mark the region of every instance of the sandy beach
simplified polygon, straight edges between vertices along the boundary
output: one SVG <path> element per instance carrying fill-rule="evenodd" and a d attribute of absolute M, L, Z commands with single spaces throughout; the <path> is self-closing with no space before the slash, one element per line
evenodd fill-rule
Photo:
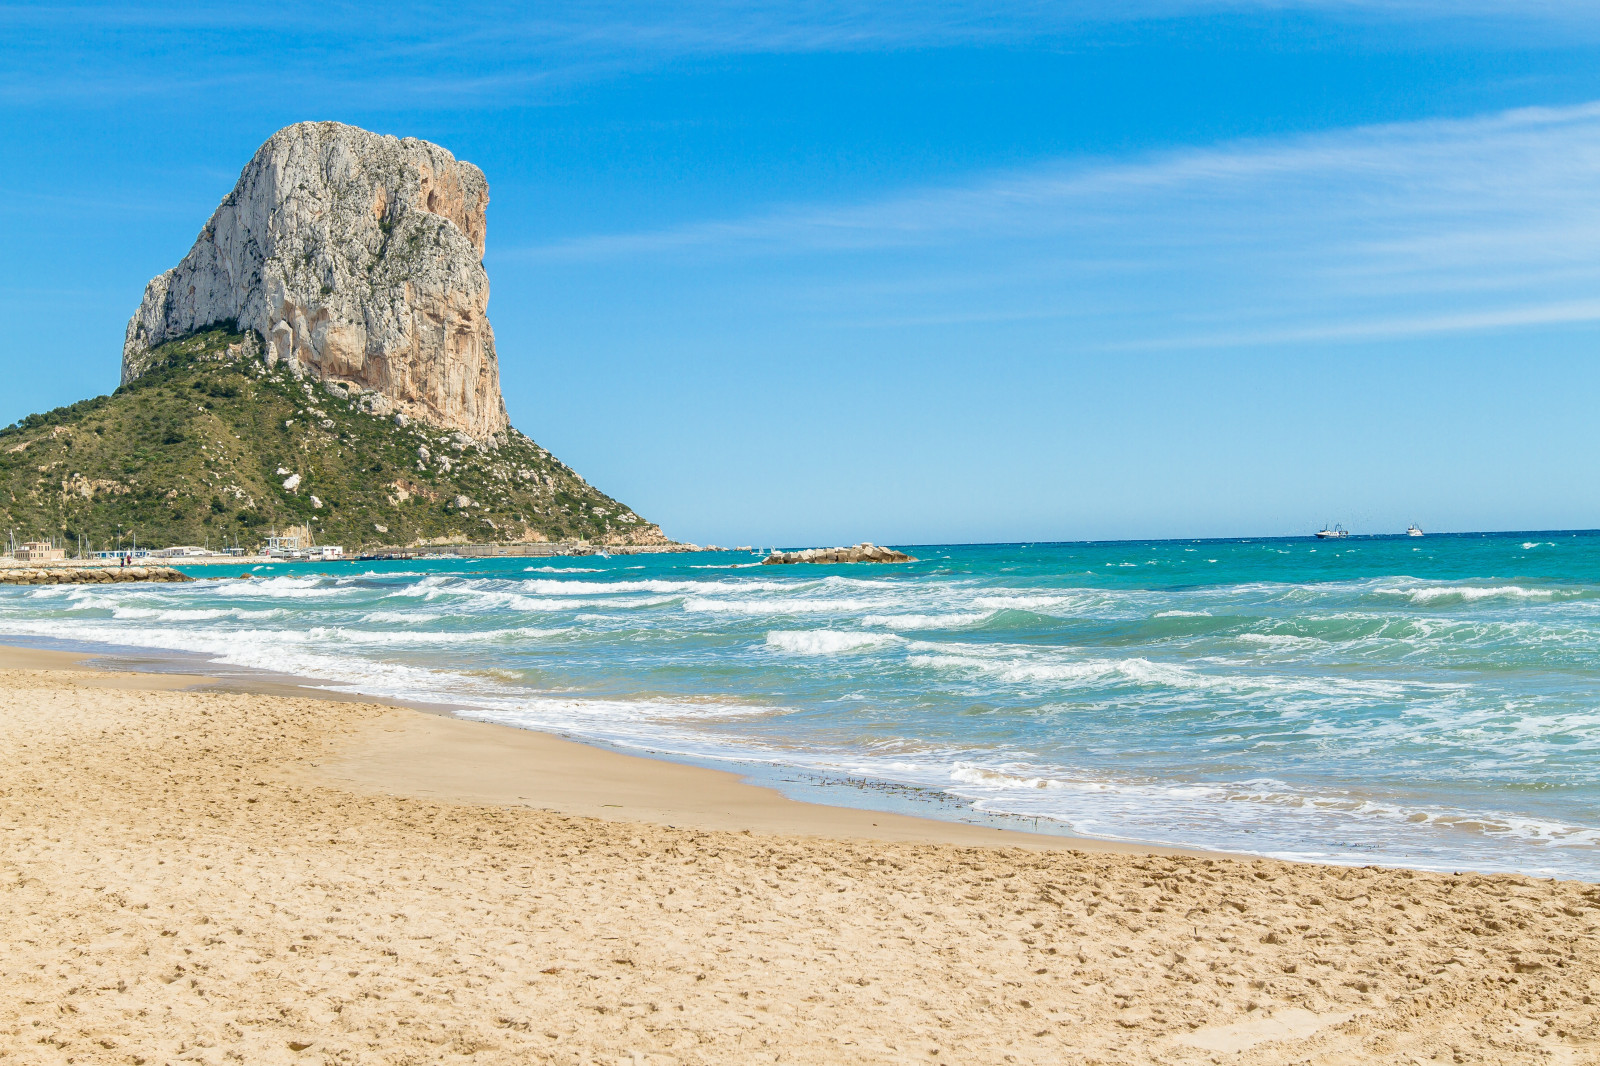
<path fill-rule="evenodd" d="M 282 693 L 205 691 L 206 678 L 87 670 L 64 654 L 12 651 L 0 655 L 0 918 L 7 958 L 0 972 L 0 1060 L 22 1063 L 744 1063 L 1600 1063 L 1600 889 L 1586 883 L 1319 866 L 1101 845 L 798 803 L 714 771 L 616 754 L 547 737 L 400 708 Z"/>

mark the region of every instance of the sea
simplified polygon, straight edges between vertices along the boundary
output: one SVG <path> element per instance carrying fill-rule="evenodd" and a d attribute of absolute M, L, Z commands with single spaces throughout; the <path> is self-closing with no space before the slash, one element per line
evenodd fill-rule
<path fill-rule="evenodd" d="M 191 585 L 0 587 L 0 639 L 303 678 L 322 687 L 450 708 L 465 716 L 737 771 L 800 798 L 1062 834 L 1318 861 L 1600 879 L 1600 531 L 1376 537 L 905 546 L 919 561 L 898 565 L 764 565 L 749 552 L 191 567 Z"/>

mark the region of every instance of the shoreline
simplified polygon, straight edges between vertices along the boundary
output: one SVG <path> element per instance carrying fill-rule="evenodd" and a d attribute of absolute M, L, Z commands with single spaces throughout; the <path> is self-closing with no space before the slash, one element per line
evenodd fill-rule
<path fill-rule="evenodd" d="M 1497 625 L 1530 604 L 1569 598 L 1549 549 L 1524 589 L 1442 576 L 1325 581 L 1319 570 L 1285 599 L 1183 548 L 1164 555 L 955 556 L 929 577 L 879 570 L 858 590 L 854 578 L 748 570 L 744 559 L 634 558 L 597 562 L 500 560 L 272 567 L 270 582 L 206 581 L 181 588 L 23 594 L 5 599 L 8 628 L 60 637 L 89 651 L 107 643 L 161 644 L 234 673 L 234 664 L 301 674 L 329 687 L 453 705 L 461 716 L 533 728 L 628 752 L 738 771 L 797 800 L 973 822 L 1097 839 L 1334 863 L 1600 879 L 1586 808 L 1594 785 L 1558 731 L 1529 740 L 1549 758 L 1537 770 L 1500 766 L 1486 783 L 1460 781 L 1450 763 L 1458 747 L 1509 758 L 1517 746 L 1497 732 L 1457 738 L 1417 724 L 1458 704 L 1485 715 L 1523 686 L 1512 666 L 1539 661 L 1536 649 L 1501 640 L 1477 659 L 1458 660 L 1456 629 L 1412 622 L 1448 615 Z M 1342 610 L 1395 620 L 1403 640 L 1369 638 L 1338 612 L 1295 620 L 1290 600 L 1304 595 Z M 1221 581 L 1171 587 L 1134 567 L 1153 561 L 1195 566 Z M 1582 710 L 1582 674 L 1551 674 L 1545 704 Z M 1087 569 L 1054 591 L 1056 566 L 1122 561 L 1134 569 Z M 1400 574 L 1409 545 L 1359 570 Z M 1320 557 L 1301 551 L 1287 564 L 1266 552 L 1285 579 Z M 1591 634 L 1551 613 L 1551 624 L 1586 649 Z M 1042 612 L 1000 611 L 1040 589 Z M 1368 733 L 1359 726 L 1370 713 L 1393 726 Z M 1507 543 L 1482 558 L 1530 552 Z M 1355 660 L 1327 652 L 1359 647 Z"/>
<path fill-rule="evenodd" d="M 1426 874 L 1549 878 L 1552 874 L 1456 865 L 1432 867 L 1406 862 L 1275 855 L 1192 845 L 1082 836 L 1024 827 L 1025 816 L 976 810 L 962 799 L 940 791 L 903 788 L 876 778 L 799 781 L 811 772 L 788 764 L 717 758 L 614 744 L 609 741 L 468 717 L 455 706 L 323 687 L 341 683 L 315 677 L 272 673 L 251 666 L 214 670 L 203 653 L 120 645 L 86 646 L 68 650 L 3 643 L 7 639 L 72 644 L 60 637 L 10 635 L 0 639 L 0 669 L 52 669 L 116 677 L 116 686 L 136 691 L 140 678 L 153 678 L 152 691 L 191 691 L 306 699 L 385 708 L 393 717 L 364 735 L 347 757 L 322 765 L 318 782 L 368 792 L 487 806 L 524 807 L 622 822 L 641 821 L 670 828 L 807 835 L 820 838 L 1014 847 L 1032 850 L 1280 862 L 1317 867 L 1400 870 Z M 829 796 L 884 795 L 902 793 L 898 800 L 829 803 Z M 967 817 L 917 813 L 919 805 Z M 542 783 L 529 785 L 527 775 L 536 774 Z"/>
<path fill-rule="evenodd" d="M 321 693 L 218 691 L 203 674 L 86 670 L 79 652 L 0 651 L 0 929 L 10 965 L 0 970 L 0 1059 L 56 1064 L 291 1062 L 357 1066 L 466 1059 L 485 1064 L 628 1062 L 660 1066 L 957 1062 L 1176 1066 L 1484 1062 L 1515 1066 L 1600 1064 L 1600 888 L 1586 883 L 1048 846 L 1028 833 L 953 833 L 964 827 L 843 810 L 857 825 L 817 821 L 840 812 L 791 801 L 710 770 L 613 754 L 536 734 Z"/>
<path fill-rule="evenodd" d="M 1079 837 L 800 800 L 750 780 L 742 773 L 649 753 L 635 753 L 542 731 L 460 717 L 449 708 L 324 689 L 300 683 L 312 680 L 131 669 L 115 662 L 116 653 L 52 650 L 0 643 L 0 670 L 45 670 L 84 675 L 125 690 L 139 690 L 147 677 L 152 691 L 214 692 L 321 700 L 386 708 L 389 713 L 362 733 L 343 754 L 320 765 L 308 779 L 361 791 L 486 806 L 530 807 L 564 814 L 702 830 L 791 834 L 818 837 L 1140 855 L 1184 855 L 1249 860 L 1256 857 L 1208 850 Z"/>
<path fill-rule="evenodd" d="M 139 677 L 187 679 L 177 689 L 316 700 L 387 708 L 395 717 L 364 736 L 351 756 L 322 767 L 321 783 L 371 792 L 477 805 L 533 808 L 569 815 L 711 831 L 801 834 L 820 838 L 1024 848 L 1029 850 L 1283 862 L 1316 867 L 1396 870 L 1445 875 L 1508 876 L 1593 882 L 1544 872 L 1351 857 L 1280 855 L 1176 843 L 1082 836 L 1025 826 L 1028 816 L 978 810 L 959 796 L 864 776 L 829 779 L 794 764 L 674 752 L 470 717 L 458 706 L 323 687 L 345 683 L 239 665 L 218 671 L 201 652 L 73 641 L 56 637 L 13 634 L 0 638 L 0 668 L 52 669 L 121 675 L 120 687 L 137 690 Z M 79 645 L 67 650 L 6 643 L 17 640 Z M 535 773 L 544 784 L 529 786 L 527 775 Z M 163 681 L 151 688 L 167 692 L 174 687 Z"/>

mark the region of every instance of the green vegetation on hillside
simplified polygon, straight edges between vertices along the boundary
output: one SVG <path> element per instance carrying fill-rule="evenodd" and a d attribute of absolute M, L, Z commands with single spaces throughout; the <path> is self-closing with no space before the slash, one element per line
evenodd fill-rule
<path fill-rule="evenodd" d="M 282 364 L 269 370 L 254 356 L 255 338 L 215 329 L 164 344 L 151 353 L 157 368 L 112 393 L 25 418 L 0 432 L 0 528 L 23 540 L 57 537 L 74 546 L 82 536 L 99 548 L 136 533 L 141 545 L 195 544 L 257 546 L 271 529 L 308 524 L 318 542 L 356 547 L 454 541 L 586 540 L 606 544 L 663 542 L 658 530 L 592 487 L 534 442 L 512 430 L 498 447 L 484 447 L 433 426 L 370 414 L 341 387 L 294 378 Z"/>

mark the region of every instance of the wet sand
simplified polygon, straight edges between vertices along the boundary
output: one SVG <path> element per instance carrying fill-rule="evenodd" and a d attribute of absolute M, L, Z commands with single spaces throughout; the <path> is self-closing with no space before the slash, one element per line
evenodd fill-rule
<path fill-rule="evenodd" d="M 189 690 L 206 678 L 77 670 L 69 654 L 0 651 L 0 924 L 8 957 L 0 972 L 0 1062 L 437 1062 L 1600 1063 L 1600 889 L 1576 882 L 1315 866 L 1100 845 L 795 802 L 717 771 L 625 756 L 548 737 L 394 707 L 282 694 Z"/>

